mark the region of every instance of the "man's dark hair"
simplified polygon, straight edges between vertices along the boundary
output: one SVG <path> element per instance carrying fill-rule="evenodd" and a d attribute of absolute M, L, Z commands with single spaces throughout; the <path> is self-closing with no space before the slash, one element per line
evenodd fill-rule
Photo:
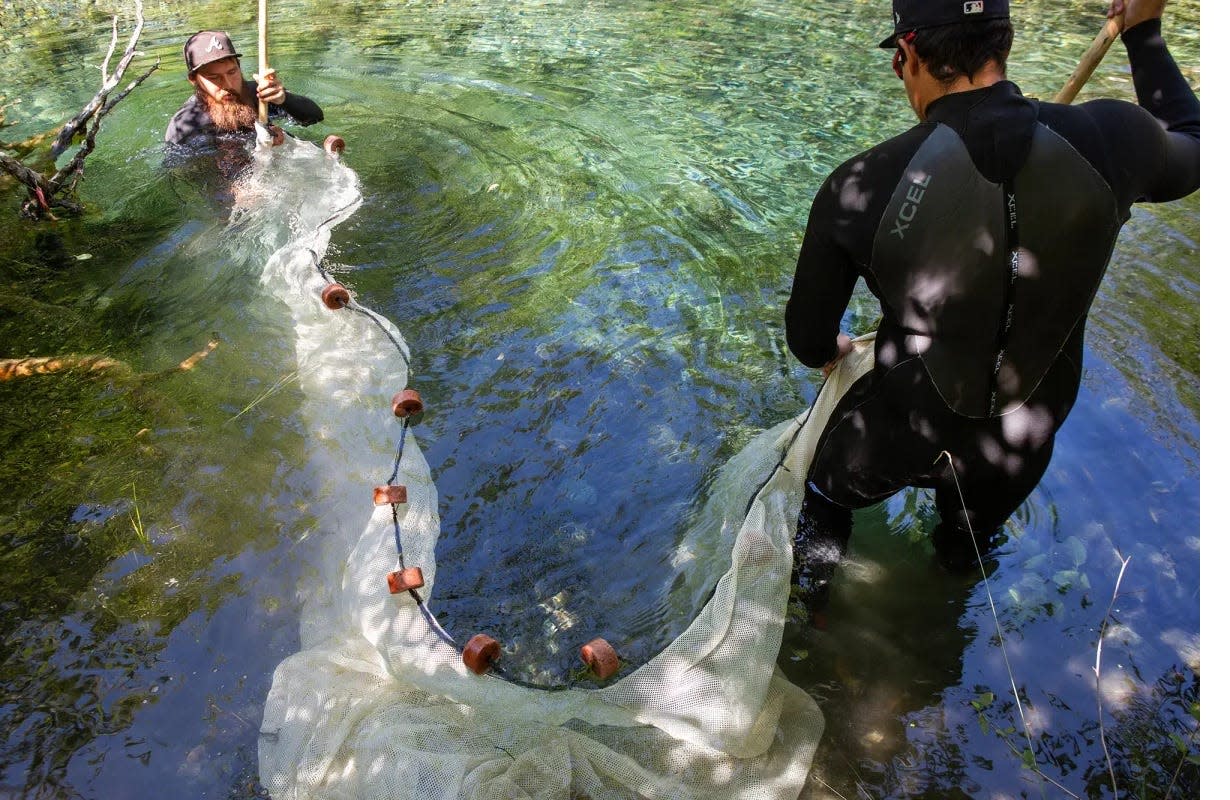
<path fill-rule="evenodd" d="M 943 84 L 949 85 L 963 75 L 973 81 L 975 74 L 989 61 L 994 61 L 1001 69 L 1006 68 L 1006 62 L 1014 39 L 1014 30 L 1010 20 L 1002 19 L 977 22 L 971 22 L 919 30 L 913 43 L 921 60 L 925 63 L 931 75 Z"/>

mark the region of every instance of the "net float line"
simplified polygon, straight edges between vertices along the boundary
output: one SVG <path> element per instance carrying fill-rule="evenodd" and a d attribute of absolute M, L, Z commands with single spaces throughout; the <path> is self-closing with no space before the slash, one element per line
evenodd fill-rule
<path fill-rule="evenodd" d="M 418 391 L 407 386 L 392 397 L 392 412 L 402 423 L 391 475 L 386 483 L 373 488 L 373 504 L 390 506 L 398 568 L 387 575 L 386 580 L 391 594 L 408 593 L 415 600 L 429 626 L 438 637 L 459 651 L 467 668 L 476 675 L 502 672 L 498 662 L 503 648 L 495 638 L 483 633 L 474 634 L 462 649 L 439 622 L 418 590 L 426 584 L 420 567 L 406 565 L 397 505 L 407 502 L 407 487 L 395 483 L 403 458 L 406 440 L 413 418 L 423 415 L 424 403 Z M 321 254 L 309 248 L 314 267 L 326 283 L 321 292 L 321 301 L 329 311 L 352 311 L 368 318 L 392 343 L 405 364 L 409 374 L 413 369 L 409 352 L 377 314 L 357 301 L 349 290 L 323 266 Z M 616 673 L 621 663 L 615 650 L 605 639 L 597 638 L 579 648 L 580 658 L 597 680 L 604 681 Z M 345 150 L 345 141 L 331 134 L 324 142 L 325 151 L 336 158 Z M 323 229 L 360 201 L 356 200 L 321 223 L 316 231 Z"/>

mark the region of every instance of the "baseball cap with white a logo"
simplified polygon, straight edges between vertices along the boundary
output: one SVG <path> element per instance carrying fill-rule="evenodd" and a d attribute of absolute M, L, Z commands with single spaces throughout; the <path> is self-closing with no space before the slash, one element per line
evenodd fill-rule
<path fill-rule="evenodd" d="M 239 58 L 242 54 L 236 51 L 228 35 L 221 31 L 199 31 L 191 36 L 185 44 L 184 49 L 185 62 L 190 76 L 199 68 L 209 63 L 226 58 Z"/>
<path fill-rule="evenodd" d="M 1009 0 L 893 0 L 894 33 L 879 44 L 881 48 L 895 48 L 899 37 L 913 31 L 972 21 L 986 21 L 1009 18 Z"/>

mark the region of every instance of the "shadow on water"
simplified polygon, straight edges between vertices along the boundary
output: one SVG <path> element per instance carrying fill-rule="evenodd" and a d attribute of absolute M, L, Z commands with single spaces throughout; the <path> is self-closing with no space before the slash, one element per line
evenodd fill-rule
<path fill-rule="evenodd" d="M 299 135 L 344 134 L 366 203 L 336 234 L 328 262 L 369 304 L 390 316 L 423 356 L 414 371 L 431 410 L 417 432 L 439 490 L 443 523 L 436 607 L 449 626 L 493 627 L 550 681 L 565 682 L 574 668 L 570 633 L 600 626 L 634 662 L 656 652 L 687 620 L 661 601 L 672 582 L 667 531 L 681 529 L 718 468 L 758 431 L 800 411 L 816 381 L 784 351 L 779 320 L 810 196 L 837 162 L 910 123 L 886 60 L 861 43 L 883 15 L 864 4 L 668 6 L 648 3 L 520 6 L 293 2 L 275 9 L 274 54 L 288 85 L 322 102 L 328 121 Z M 298 647 L 297 582 L 302 574 L 303 437 L 287 332 L 254 298 L 252 273 L 235 269 L 209 189 L 161 170 L 161 129 L 187 93 L 178 62 L 184 32 L 217 25 L 251 29 L 252 4 L 166 2 L 150 13 L 147 47 L 165 66 L 108 119 L 83 189 L 93 215 L 37 231 L 5 222 L 0 250 L 0 357 L 102 353 L 130 370 L 47 375 L 0 385 L 0 474 L 9 490 L 0 505 L 0 794 L 18 797 L 253 796 L 256 732 L 273 667 Z M 1132 557 L 1105 641 L 1102 692 L 1119 792 L 1195 797 L 1199 652 L 1198 196 L 1172 206 L 1140 208 L 1126 228 L 1089 326 L 1085 385 L 1043 484 L 1010 527 L 989 582 L 937 573 L 924 538 L 932 511 L 924 494 L 863 512 L 824 632 L 793 630 L 778 661 L 791 678 L 819 700 L 829 722 L 804 797 L 938 797 L 1040 794 L 1002 658 L 1006 650 L 1027 708 L 1039 768 L 1081 796 L 1110 797 L 1091 663 L 1123 553 Z M 0 65 L 23 96 L 0 139 L 38 134 L 74 113 L 90 96 L 109 27 L 106 4 L 6 3 Z M 1096 28 L 1097 3 L 1068 2 L 1069 15 L 1022 7 L 1013 77 L 1041 97 L 1053 92 Z M 1198 53 L 1198 7 L 1176 6 L 1167 31 L 1182 64 Z M 1113 52 L 1087 93 L 1128 96 L 1125 60 Z M 222 345 L 193 371 L 148 381 L 217 334 Z M 858 331 L 874 322 L 874 304 L 862 293 L 848 323 Z M 994 630 L 988 588 L 1005 633 Z M 0 215 L 18 202 L 6 189 Z"/>

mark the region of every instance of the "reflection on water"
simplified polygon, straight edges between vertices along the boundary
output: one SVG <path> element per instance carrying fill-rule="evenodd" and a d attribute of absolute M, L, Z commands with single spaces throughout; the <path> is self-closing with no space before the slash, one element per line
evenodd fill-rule
<path fill-rule="evenodd" d="M 779 322 L 808 206 L 822 178 L 842 160 L 911 123 L 886 57 L 872 46 L 887 14 L 874 4 L 486 4 L 320 3 L 275 3 L 271 51 L 286 85 L 321 102 L 327 121 L 296 134 L 318 141 L 331 131 L 347 137 L 347 161 L 362 177 L 365 205 L 336 232 L 326 266 L 399 326 L 420 360 L 413 369 L 430 411 L 416 432 L 439 490 L 443 532 L 433 605 L 450 628 L 491 629 L 556 682 L 575 668 L 570 648 L 554 649 L 561 619 L 582 619 L 641 662 L 688 621 L 665 598 L 673 542 L 717 468 L 757 431 L 796 413 L 814 395 L 816 378 L 785 353 Z M 0 503 L 0 638 L 0 792 L 23 796 L 249 796 L 255 789 L 255 733 L 273 665 L 297 648 L 298 588 L 316 529 L 299 507 L 306 492 L 294 359 L 281 319 L 258 301 L 244 241 L 228 240 L 211 188 L 162 167 L 161 131 L 186 94 L 179 53 L 185 33 L 222 24 L 253 54 L 249 4 L 218 2 L 150 6 L 145 48 L 163 67 L 107 119 L 83 186 L 90 216 L 39 230 L 6 223 L 0 245 L 0 357 L 101 352 L 127 364 L 128 373 L 51 376 L 0 385 L 6 499 Z M 795 630 L 782 649 L 782 669 L 820 700 L 830 722 L 805 797 L 1035 794 L 1002 654 L 1028 703 L 1037 763 L 1079 795 L 1108 792 L 1090 664 L 1123 555 L 1132 556 L 1104 650 L 1106 697 L 1119 782 L 1177 769 L 1183 757 L 1170 732 L 1198 753 L 1189 706 L 1198 678 L 1198 196 L 1170 206 L 1138 208 L 1125 231 L 1091 321 L 1086 383 L 1044 482 L 1012 524 L 987 584 L 933 570 L 925 535 L 935 514 L 924 492 L 863 512 L 824 633 Z M 63 121 L 91 97 L 109 29 L 108 6 L 22 2 L 4 6 L 0 58 L 11 106 L 0 139 L 17 141 Z M 1051 95 L 1098 26 L 1096 3 L 1021 6 L 1013 76 L 1030 94 Z M 1199 8 L 1179 6 L 1167 27 L 1181 63 L 1196 65 Z M 1117 49 L 1095 77 L 1089 93 L 1127 97 L 1126 64 Z M 150 380 L 218 333 L 223 344 L 194 371 Z M 863 295 L 848 322 L 857 331 L 874 324 L 875 306 Z"/>

